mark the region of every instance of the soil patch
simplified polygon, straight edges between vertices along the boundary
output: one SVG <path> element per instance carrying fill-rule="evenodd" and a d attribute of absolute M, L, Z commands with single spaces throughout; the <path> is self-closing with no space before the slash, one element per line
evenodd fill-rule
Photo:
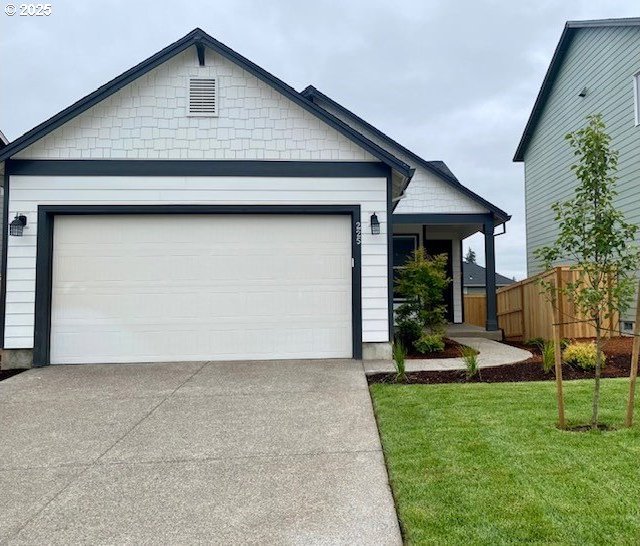
<path fill-rule="evenodd" d="M 546 374 L 542 367 L 542 361 L 539 349 L 522 344 L 524 343 L 509 341 L 510 345 L 528 350 L 535 355 L 530 359 L 517 363 L 481 369 L 479 375 L 468 379 L 465 371 L 459 370 L 407 372 L 407 383 L 412 384 L 474 383 L 518 382 L 555 380 L 554 370 Z M 629 377 L 632 339 L 625 337 L 607 339 L 604 345 L 606 364 L 601 376 L 605 378 Z M 594 377 L 594 372 L 581 370 L 563 363 L 563 380 L 589 379 Z M 391 383 L 395 382 L 396 373 L 380 373 L 367 376 L 369 383 Z M 591 339 L 582 339 L 576 341 L 591 341 Z"/>
<path fill-rule="evenodd" d="M 0 381 L 4 380 L 23 372 L 27 370 L 20 369 L 16 369 L 14 370 L 0 370 Z"/>
<path fill-rule="evenodd" d="M 575 425 L 567 428 L 564 430 L 571 432 L 588 432 L 594 429 L 592 427 L 590 424 L 584 424 L 582 425 Z M 616 430 L 616 428 L 612 426 L 602 423 L 598 423 L 597 430 L 604 432 Z"/>

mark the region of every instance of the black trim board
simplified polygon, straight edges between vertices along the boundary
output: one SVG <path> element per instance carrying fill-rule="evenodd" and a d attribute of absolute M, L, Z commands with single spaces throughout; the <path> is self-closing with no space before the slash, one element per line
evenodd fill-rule
<path fill-rule="evenodd" d="M 459 241 L 460 265 L 459 263 L 460 271 L 460 283 L 461 305 L 461 319 L 460 323 L 464 323 L 465 319 L 465 304 L 464 281 L 463 258 L 463 241 L 461 238 Z"/>
<path fill-rule="evenodd" d="M 352 255 L 354 262 L 352 269 L 352 337 L 353 359 L 362 359 L 361 245 L 357 244 L 355 235 L 357 226 L 361 226 L 361 214 L 359 205 L 188 205 L 39 205 L 38 210 L 38 224 L 36 270 L 35 316 L 33 358 L 34 366 L 41 366 L 50 364 L 51 306 L 53 251 L 53 237 L 56 215 L 106 215 L 129 214 L 133 215 L 156 214 L 289 214 L 330 215 L 345 214 L 351 216 L 352 230 Z"/>
<path fill-rule="evenodd" d="M 459 182 L 459 181 L 449 170 L 443 162 L 429 161 L 425 160 L 421 157 L 394 140 L 386 134 L 342 105 L 326 95 L 310 84 L 300 93 L 313 102 L 318 99 L 336 109 L 356 123 L 359 124 L 382 140 L 389 146 L 397 150 L 408 157 L 426 170 L 436 175 L 455 190 L 460 192 L 486 208 L 504 221 L 510 220 L 510 215 L 498 207 L 483 198 Z"/>
<path fill-rule="evenodd" d="M 205 52 L 204 45 L 200 42 L 196 42 L 197 55 L 198 61 L 200 67 L 204 67 L 205 65 Z"/>
<path fill-rule="evenodd" d="M 352 162 L 308 161 L 286 161 L 180 160 L 6 160 L 5 171 L 11 175 L 84 176 L 249 176 L 272 177 L 357 177 L 386 178 L 390 168 L 382 162 Z"/>
<path fill-rule="evenodd" d="M 410 177 L 411 167 L 331 114 L 318 106 L 282 81 L 200 29 L 196 28 L 182 38 L 135 66 L 26 133 L 0 151 L 0 161 L 9 158 L 62 125 L 113 94 L 125 86 L 191 46 L 206 46 L 237 65 L 265 83 L 307 111 L 380 160 L 406 177 Z"/>
<path fill-rule="evenodd" d="M 0 327 L 1 345 L 4 349 L 5 344 L 6 304 L 6 288 L 7 266 L 8 234 L 9 230 L 8 227 L 10 180 L 9 174 L 6 170 L 6 163 L 5 168 L 3 191 L 3 217 L 1 222 L 3 231 L 2 242 L 1 274 L 0 285 L 0 304 L 2 308 L 0 319 Z"/>
<path fill-rule="evenodd" d="M 387 201 L 386 206 L 387 220 L 386 224 L 387 236 L 387 245 L 388 277 L 387 281 L 388 287 L 387 296 L 389 341 L 393 343 L 394 337 L 394 320 L 393 297 L 394 288 L 393 265 L 393 225 L 391 221 L 393 213 L 393 198 L 392 173 L 390 169 L 387 176 L 386 193 Z"/>
<path fill-rule="evenodd" d="M 431 224 L 436 225 L 459 224 L 480 224 L 484 225 L 488 220 L 492 221 L 494 225 L 498 223 L 492 214 L 457 214 L 435 213 L 413 213 L 409 214 L 393 214 L 392 219 L 393 224 Z"/>
<path fill-rule="evenodd" d="M 491 220 L 487 220 L 484 225 L 485 259 L 485 266 L 486 272 L 485 279 L 486 301 L 486 331 L 495 331 L 499 330 L 497 316 L 496 281 L 495 256 L 495 247 L 494 224 Z"/>

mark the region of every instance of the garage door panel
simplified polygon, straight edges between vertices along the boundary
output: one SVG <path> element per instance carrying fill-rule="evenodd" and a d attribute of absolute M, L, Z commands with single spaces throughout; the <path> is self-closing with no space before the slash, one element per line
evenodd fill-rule
<path fill-rule="evenodd" d="M 55 221 L 52 300 L 51 363 L 156 361 L 163 360 L 211 360 L 350 357 L 352 353 L 351 294 L 351 226 L 348 216 L 298 216 L 232 215 L 158 216 L 107 216 L 57 217 Z"/>

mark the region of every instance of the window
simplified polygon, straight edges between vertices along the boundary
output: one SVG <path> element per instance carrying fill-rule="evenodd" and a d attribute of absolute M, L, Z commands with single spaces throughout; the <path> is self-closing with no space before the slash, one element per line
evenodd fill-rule
<path fill-rule="evenodd" d="M 406 235 L 393 235 L 393 249 L 394 293 L 394 298 L 398 298 L 398 295 L 395 290 L 395 282 L 398 272 L 406 263 L 418 246 L 418 235 L 414 234 L 410 234 Z"/>
<path fill-rule="evenodd" d="M 636 126 L 640 125 L 640 71 L 634 75 L 634 93 L 635 115 L 635 122 Z"/>

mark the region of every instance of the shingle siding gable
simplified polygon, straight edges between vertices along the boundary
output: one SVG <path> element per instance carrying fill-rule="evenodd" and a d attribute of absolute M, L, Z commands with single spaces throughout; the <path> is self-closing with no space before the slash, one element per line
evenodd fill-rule
<path fill-rule="evenodd" d="M 231 61 L 210 50 L 206 50 L 206 67 L 199 69 L 195 47 L 191 47 L 151 71 L 18 153 L 15 157 L 22 159 L 192 159 L 376 161 L 372 155 L 319 119 Z M 188 78 L 203 75 L 218 78 L 219 115 L 215 117 L 187 117 Z"/>

